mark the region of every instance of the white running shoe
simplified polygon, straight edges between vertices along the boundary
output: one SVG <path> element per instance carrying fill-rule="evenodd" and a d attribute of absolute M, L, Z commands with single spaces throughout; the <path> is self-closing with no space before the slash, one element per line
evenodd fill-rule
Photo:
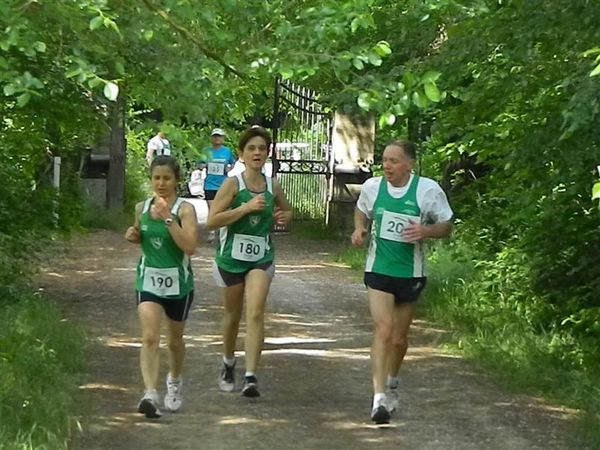
<path fill-rule="evenodd" d="M 158 406 L 159 402 L 158 394 L 146 392 L 140 401 L 138 405 L 138 412 L 144 414 L 148 418 L 159 418 L 163 415 Z"/>
<path fill-rule="evenodd" d="M 233 392 L 235 385 L 235 363 L 231 366 L 228 365 L 223 361 L 218 383 L 220 390 L 226 392 Z"/>
<path fill-rule="evenodd" d="M 385 404 L 388 411 L 392 414 L 396 412 L 398 408 L 399 404 L 400 397 L 399 388 L 388 388 L 386 391 Z"/>
<path fill-rule="evenodd" d="M 177 379 L 174 379 L 169 376 L 167 376 L 166 384 L 167 392 L 164 398 L 164 405 L 166 409 L 172 412 L 179 410 L 182 404 L 182 388 L 183 382 L 181 378 Z"/>

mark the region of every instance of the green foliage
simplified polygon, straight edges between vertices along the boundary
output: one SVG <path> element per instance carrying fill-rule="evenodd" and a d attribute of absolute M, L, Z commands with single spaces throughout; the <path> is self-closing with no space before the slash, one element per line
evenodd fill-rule
<path fill-rule="evenodd" d="M 363 271 L 364 269 L 367 250 L 365 247 L 360 248 L 356 247 L 350 247 L 338 253 L 335 257 L 335 261 L 341 263 L 348 265 L 351 269 Z"/>
<path fill-rule="evenodd" d="M 10 306 L 2 306 L 0 317 L 0 418 L 0 448 L 47 448 L 66 449 L 72 426 L 72 418 L 76 410 L 77 375 L 82 369 L 84 339 L 81 331 L 72 324 L 64 320 L 52 304 L 38 297 L 30 297 Z"/>
<path fill-rule="evenodd" d="M 589 62 L 580 55 L 594 46 L 600 37 L 595 22 L 600 19 L 596 11 L 590 14 L 586 1 L 569 3 L 549 2 L 543 10 L 530 2 L 515 2 L 471 11 L 472 15 L 456 16 L 436 54 L 423 61 L 424 66 L 435 67 L 441 74 L 440 87 L 451 95 L 434 110 L 435 123 L 426 146 L 428 162 L 443 167 L 445 160 L 473 159 L 486 168 L 486 175 L 451 199 L 459 218 L 464 220 L 471 235 L 470 244 L 478 246 L 486 259 L 504 246 L 523 257 L 515 263 L 528 274 L 529 285 L 535 294 L 561 310 L 575 312 L 598 305 L 597 293 L 600 288 L 600 254 L 592 250 L 600 245 L 600 218 L 588 193 L 593 181 L 592 171 L 600 156 L 600 142 L 595 130 L 600 108 L 600 97 L 596 79 L 589 77 Z M 517 271 L 505 274 L 520 281 Z M 492 270 L 483 260 L 481 270 Z"/>
<path fill-rule="evenodd" d="M 322 220 L 315 220 L 311 221 L 304 221 L 295 223 L 291 231 L 295 235 L 300 238 L 316 240 L 330 240 L 332 237 L 331 231 L 326 227 Z"/>

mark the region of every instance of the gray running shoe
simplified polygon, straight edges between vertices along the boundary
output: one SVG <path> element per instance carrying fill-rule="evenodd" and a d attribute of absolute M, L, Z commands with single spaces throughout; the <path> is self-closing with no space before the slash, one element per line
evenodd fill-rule
<path fill-rule="evenodd" d="M 227 365 L 223 360 L 222 367 L 218 382 L 220 390 L 226 392 L 233 392 L 235 385 L 235 363 L 231 366 Z"/>

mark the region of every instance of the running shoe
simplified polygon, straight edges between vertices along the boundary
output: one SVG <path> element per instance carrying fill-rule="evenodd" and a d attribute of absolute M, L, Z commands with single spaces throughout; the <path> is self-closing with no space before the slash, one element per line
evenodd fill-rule
<path fill-rule="evenodd" d="M 177 379 L 174 379 L 167 375 L 166 388 L 167 386 L 167 392 L 164 398 L 164 405 L 166 409 L 172 412 L 179 410 L 182 404 L 182 388 L 183 382 L 181 378 Z"/>
<path fill-rule="evenodd" d="M 390 421 L 391 415 L 386 407 L 385 402 L 380 402 L 377 406 L 372 409 L 371 419 L 374 423 L 378 425 L 383 424 L 388 424 Z"/>
<path fill-rule="evenodd" d="M 155 418 L 159 418 L 163 415 L 158 406 L 159 400 L 157 393 L 151 394 L 153 393 L 146 392 L 140 401 L 138 405 L 138 412 L 144 414 L 148 418 L 154 419 Z"/>
<path fill-rule="evenodd" d="M 390 414 L 394 414 L 398 409 L 400 396 L 398 387 L 392 388 L 388 387 L 386 391 L 385 405 Z"/>
<path fill-rule="evenodd" d="M 233 392 L 235 385 L 235 363 L 231 366 L 227 365 L 223 360 L 222 367 L 218 382 L 220 390 L 227 392 Z"/>
<path fill-rule="evenodd" d="M 242 389 L 242 396 L 251 398 L 255 397 L 259 397 L 260 395 L 257 384 L 258 384 L 256 376 L 246 376 L 244 380 L 244 385 Z"/>

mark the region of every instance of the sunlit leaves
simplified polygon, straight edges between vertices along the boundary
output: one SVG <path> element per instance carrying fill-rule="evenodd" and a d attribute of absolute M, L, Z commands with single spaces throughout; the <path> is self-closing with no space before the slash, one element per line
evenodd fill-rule
<path fill-rule="evenodd" d="M 371 104 L 372 101 L 370 96 L 369 93 L 363 92 L 358 96 L 357 101 L 358 106 L 366 111 L 369 111 Z"/>
<path fill-rule="evenodd" d="M 364 67 L 363 58 L 359 56 L 357 56 L 352 59 L 352 63 L 354 67 L 358 70 L 362 70 Z"/>
<path fill-rule="evenodd" d="M 108 99 L 115 102 L 119 94 L 119 88 L 115 83 L 109 82 L 105 84 L 103 92 L 104 96 Z"/>
<path fill-rule="evenodd" d="M 439 90 L 435 84 L 433 83 L 428 82 L 424 84 L 424 91 L 427 98 L 433 102 L 439 102 L 441 98 L 441 94 Z"/>
<path fill-rule="evenodd" d="M 373 50 L 381 57 L 384 57 L 391 54 L 392 53 L 392 49 L 390 47 L 389 43 L 385 41 L 380 41 L 374 46 Z"/>
<path fill-rule="evenodd" d="M 380 128 L 383 128 L 387 126 L 391 126 L 395 124 L 396 122 L 396 117 L 393 113 L 389 112 L 386 112 L 379 117 L 379 124 Z"/>
<path fill-rule="evenodd" d="M 367 56 L 369 63 L 373 65 L 374 66 L 380 66 L 382 63 L 382 59 L 377 53 L 373 52 L 369 52 Z"/>
<path fill-rule="evenodd" d="M 592 198 L 593 200 L 600 199 L 600 182 L 598 182 L 594 184 L 592 190 Z"/>
<path fill-rule="evenodd" d="M 592 77 L 599 75 L 600 75 L 600 47 L 594 47 L 582 53 L 582 57 L 587 57 L 595 54 L 597 55 L 595 60 L 596 66 L 590 73 L 589 76 Z"/>
<path fill-rule="evenodd" d="M 40 41 L 36 41 L 33 45 L 34 50 L 40 53 L 44 53 L 46 50 L 46 45 L 45 43 Z"/>
<path fill-rule="evenodd" d="M 5 96 L 9 96 L 13 95 L 16 91 L 16 88 L 14 84 L 8 84 L 4 86 L 3 91 Z"/>
<path fill-rule="evenodd" d="M 101 16 L 96 16 L 90 20 L 89 26 L 90 30 L 95 30 L 99 28 L 103 25 L 104 21 L 103 17 Z"/>
<path fill-rule="evenodd" d="M 372 27 L 373 26 L 373 22 L 371 18 L 365 15 L 360 15 L 356 17 L 351 21 L 351 29 L 352 33 L 354 33 L 361 28 L 367 29 Z"/>

